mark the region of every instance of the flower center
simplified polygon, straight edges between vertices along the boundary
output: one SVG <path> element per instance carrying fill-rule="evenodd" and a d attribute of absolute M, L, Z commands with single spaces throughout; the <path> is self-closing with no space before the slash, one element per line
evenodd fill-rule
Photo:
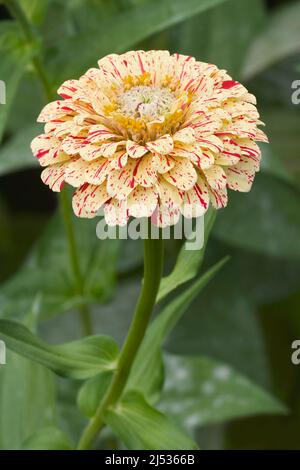
<path fill-rule="evenodd" d="M 121 93 L 117 98 L 117 104 L 120 112 L 126 116 L 137 120 L 141 119 L 149 122 L 161 118 L 171 112 L 172 106 L 176 100 L 175 94 L 167 88 L 156 86 L 138 85 L 133 87 L 128 91 Z"/>

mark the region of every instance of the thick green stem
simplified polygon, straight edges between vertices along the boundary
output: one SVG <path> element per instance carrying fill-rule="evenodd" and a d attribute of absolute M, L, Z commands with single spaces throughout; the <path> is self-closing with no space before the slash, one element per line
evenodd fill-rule
<path fill-rule="evenodd" d="M 81 272 L 77 245 L 68 202 L 67 194 L 62 191 L 60 195 L 60 199 L 68 243 L 70 258 L 71 263 L 76 284 L 76 292 L 78 295 L 83 297 L 84 291 L 84 281 Z M 12 17 L 17 20 L 21 28 L 26 41 L 30 44 L 32 44 L 37 40 L 34 28 L 28 20 L 22 8 L 16 0 L 3 0 Z M 48 79 L 42 63 L 39 56 L 32 57 L 32 64 L 36 74 L 42 86 L 45 97 L 47 101 L 53 101 L 55 98 L 51 85 Z M 89 310 L 87 305 L 83 303 L 79 308 L 80 319 L 81 321 L 83 333 L 86 335 L 92 335 L 92 324 Z"/>
<path fill-rule="evenodd" d="M 104 425 L 104 414 L 107 409 L 116 405 L 124 390 L 135 358 L 146 331 L 154 306 L 161 279 L 163 266 L 163 239 L 149 239 L 144 241 L 144 279 L 141 292 L 136 307 L 133 319 L 128 334 L 121 351 L 116 371 L 110 387 L 102 402 L 99 405 L 95 415 L 88 424 L 81 437 L 78 447 L 81 450 L 90 448 L 95 438 Z"/>
<path fill-rule="evenodd" d="M 72 267 L 73 274 L 75 279 L 76 287 L 76 292 L 80 297 L 84 297 L 84 280 L 81 272 L 77 246 L 76 241 L 71 215 L 71 210 L 69 206 L 69 202 L 67 192 L 64 190 L 62 190 L 60 196 L 61 210 L 63 217 L 67 239 L 68 241 L 69 255 Z M 83 302 L 79 307 L 80 318 L 84 335 L 91 335 L 93 330 L 92 323 L 89 311 L 87 305 Z"/>

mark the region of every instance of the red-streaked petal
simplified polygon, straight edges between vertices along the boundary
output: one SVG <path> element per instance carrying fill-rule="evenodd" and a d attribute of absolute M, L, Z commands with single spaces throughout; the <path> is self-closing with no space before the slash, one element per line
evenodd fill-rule
<path fill-rule="evenodd" d="M 163 174 L 163 178 L 175 186 L 179 189 L 185 191 L 191 189 L 197 181 L 197 173 L 193 165 L 188 159 L 184 158 L 174 157 L 175 164 L 172 170 L 168 172 Z"/>
<path fill-rule="evenodd" d="M 84 142 L 85 142 L 86 137 L 81 136 L 77 136 L 69 135 L 62 142 L 62 149 L 69 155 L 77 155 L 81 149 L 85 146 Z"/>
<path fill-rule="evenodd" d="M 84 185 L 77 189 L 73 196 L 72 204 L 74 212 L 76 216 L 81 217 L 92 218 L 96 216 L 98 211 L 103 204 L 109 199 L 106 189 L 105 182 L 101 186 L 85 183 Z"/>
<path fill-rule="evenodd" d="M 223 141 L 224 147 L 222 152 L 217 155 L 215 160 L 216 164 L 221 165 L 225 165 L 225 166 L 237 164 L 240 159 L 241 155 L 241 150 L 239 146 L 234 139 L 230 136 L 224 136 Z"/>
<path fill-rule="evenodd" d="M 153 164 L 155 168 L 158 173 L 165 173 L 169 171 L 174 167 L 175 163 L 174 159 L 169 156 L 157 154 L 153 156 Z"/>
<path fill-rule="evenodd" d="M 100 142 L 112 139 L 119 138 L 120 136 L 112 131 L 112 130 L 105 126 L 100 124 L 96 124 L 98 125 L 93 125 L 90 127 L 87 139 L 90 143 L 100 143 Z"/>
<path fill-rule="evenodd" d="M 254 179 L 255 173 L 249 173 L 249 171 L 238 166 L 238 165 L 231 167 L 226 168 L 225 170 L 227 178 L 227 185 L 230 189 L 242 192 L 246 192 L 250 191 L 252 184 Z"/>
<path fill-rule="evenodd" d="M 214 208 L 219 209 L 223 208 L 227 206 L 228 198 L 227 193 L 227 189 L 225 188 L 219 190 L 215 190 L 211 188 L 209 188 L 209 192 L 210 200 Z"/>
<path fill-rule="evenodd" d="M 195 142 L 195 133 L 193 128 L 191 127 L 186 127 L 176 132 L 173 136 L 174 143 L 175 142 L 180 142 L 186 144 L 191 144 Z"/>
<path fill-rule="evenodd" d="M 178 189 L 178 188 L 169 183 L 161 177 L 158 183 L 157 188 L 159 195 L 160 201 L 160 205 L 165 206 L 169 208 L 178 207 L 181 205 L 182 201 L 182 194 Z"/>
<path fill-rule="evenodd" d="M 85 178 L 87 182 L 91 184 L 98 185 L 102 184 L 106 179 L 111 170 L 111 163 L 108 159 L 104 158 L 100 158 L 91 162 L 86 162 L 87 166 L 85 170 Z"/>
<path fill-rule="evenodd" d="M 136 160 L 129 160 L 125 168 L 119 170 L 115 170 L 111 172 L 108 176 L 107 181 L 107 190 L 110 196 L 115 198 L 119 200 L 126 199 L 130 193 L 138 184 L 134 177 L 134 174 L 136 166 Z"/>
<path fill-rule="evenodd" d="M 163 155 L 169 154 L 173 149 L 174 145 L 172 137 L 168 134 L 165 135 L 152 142 L 149 142 L 145 145 L 148 150 L 156 154 Z"/>
<path fill-rule="evenodd" d="M 222 189 L 226 187 L 226 175 L 224 171 L 221 166 L 217 165 L 214 165 L 209 168 L 203 171 L 209 186 L 214 190 L 218 190 Z"/>
<path fill-rule="evenodd" d="M 177 145 L 171 155 L 178 157 L 185 157 L 194 163 L 193 164 L 199 168 L 204 169 L 209 167 L 214 164 L 214 154 L 210 151 L 206 149 L 202 149 L 200 143 L 195 143 L 191 145 L 181 145 L 179 148 Z"/>
<path fill-rule="evenodd" d="M 108 159 L 110 162 L 110 168 L 113 169 L 121 169 L 125 167 L 128 161 L 128 155 L 126 151 L 122 150 L 116 152 L 113 157 Z"/>
<path fill-rule="evenodd" d="M 209 194 L 207 186 L 204 180 L 200 177 L 199 177 L 194 187 L 190 190 L 184 193 L 183 198 L 183 203 L 181 207 L 181 211 L 184 217 L 188 218 L 199 217 L 204 214 L 207 210 L 209 206 Z"/>
<path fill-rule="evenodd" d="M 152 223 L 157 226 L 163 228 L 174 225 L 179 221 L 180 215 L 180 211 L 179 207 L 174 207 L 170 208 L 166 207 L 168 206 L 158 205 L 152 215 L 151 218 Z"/>
<path fill-rule="evenodd" d="M 41 177 L 42 181 L 47 185 L 55 192 L 60 192 L 64 184 L 65 180 L 65 173 L 66 165 L 69 163 L 62 162 L 64 163 L 60 163 L 53 165 L 49 166 L 42 171 Z"/>
<path fill-rule="evenodd" d="M 64 116 L 72 116 L 75 114 L 73 101 L 69 100 L 58 100 L 53 102 L 48 103 L 43 109 L 37 118 L 37 122 L 48 122 L 57 119 L 61 118 Z"/>
<path fill-rule="evenodd" d="M 127 199 L 127 204 L 129 212 L 129 215 L 139 218 L 142 217 L 150 217 L 154 211 L 157 205 L 158 195 L 157 191 L 153 188 L 145 188 L 141 186 L 137 186 L 130 194 Z"/>
<path fill-rule="evenodd" d="M 81 186 L 86 182 L 85 173 L 86 170 L 88 166 L 88 163 L 81 159 L 76 157 L 71 161 L 70 161 L 65 171 L 65 181 L 69 184 L 76 188 Z"/>
<path fill-rule="evenodd" d="M 50 164 L 60 163 L 69 159 L 69 156 L 64 153 L 61 149 L 61 142 L 54 137 L 50 136 L 46 134 L 42 134 L 33 139 L 31 143 L 31 149 L 34 155 L 38 159 L 41 166 L 46 166 Z"/>
<path fill-rule="evenodd" d="M 152 155 L 147 155 L 137 161 L 134 169 L 133 174 L 135 181 L 140 185 L 144 187 L 152 187 L 156 183 L 157 179 L 157 172 L 153 163 L 153 159 Z"/>
<path fill-rule="evenodd" d="M 129 217 L 127 205 L 127 200 L 117 200 L 116 198 L 112 198 L 109 202 L 104 205 L 104 210 L 105 220 L 107 225 L 112 226 L 118 225 L 122 226 L 126 225 Z"/>
<path fill-rule="evenodd" d="M 138 144 L 130 140 L 128 140 L 126 144 L 126 148 L 128 155 L 132 158 L 140 158 L 144 156 L 148 151 L 148 149 L 144 146 Z"/>
<path fill-rule="evenodd" d="M 76 92 L 78 91 L 79 87 L 79 82 L 80 81 L 71 79 L 64 82 L 59 88 L 57 92 L 63 99 L 71 99 Z"/>
<path fill-rule="evenodd" d="M 100 148 L 103 156 L 108 158 L 113 157 L 115 153 L 123 148 L 125 149 L 125 147 L 126 141 L 121 141 L 117 142 L 113 142 L 103 143 Z"/>

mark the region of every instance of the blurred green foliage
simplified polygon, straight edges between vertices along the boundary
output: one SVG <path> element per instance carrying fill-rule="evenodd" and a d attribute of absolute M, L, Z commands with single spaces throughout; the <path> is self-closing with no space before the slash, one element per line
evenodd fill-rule
<path fill-rule="evenodd" d="M 203 448 L 299 448 L 300 410 L 299 388 L 300 369 L 291 363 L 291 342 L 300 336 L 300 164 L 299 105 L 291 104 L 292 82 L 299 79 L 300 49 L 300 0 L 266 2 L 260 0 L 18 0 L 34 30 L 33 40 L 24 37 L 17 23 L 7 15 L 0 23 L 0 79 L 7 82 L 7 105 L 0 105 L 0 134 L 3 138 L 0 155 L 0 318 L 23 321 L 32 331 L 36 328 L 29 322 L 38 298 L 38 331 L 47 344 L 69 342 L 79 338 L 80 332 L 75 310 L 83 300 L 75 292 L 61 218 L 53 210 L 22 206 L 23 195 L 18 190 L 18 172 L 22 171 L 32 201 L 45 198 L 43 190 L 34 189 L 32 182 L 40 177 L 29 148 L 32 137 L 38 133 L 36 117 L 45 100 L 32 66 L 33 57 L 41 58 L 54 91 L 63 80 L 78 76 L 105 54 L 140 48 L 167 49 L 195 56 L 199 60 L 215 63 L 243 82 L 254 93 L 271 142 L 268 148 L 262 146 L 263 158 L 262 169 L 249 194 L 230 194 L 229 208 L 218 213 L 206 250 L 189 259 L 179 257 L 177 269 L 167 278 L 181 248 L 174 241 L 167 242 L 168 268 L 160 295 L 171 297 L 169 304 L 163 299 L 163 312 L 154 320 L 142 347 L 148 369 L 144 375 L 143 359 L 137 357 L 120 416 L 113 412 L 106 418 L 110 426 L 129 448 L 152 448 L 155 444 L 146 433 L 142 440 L 136 428 L 151 426 L 158 431 L 158 438 L 184 442 L 181 428 L 185 428 Z M 84 423 L 76 406 L 89 417 L 106 386 L 101 370 L 83 384 L 58 378 L 42 366 L 9 352 L 7 366 L 0 368 L 0 448 L 71 448 Z M 120 344 L 124 338 L 140 285 L 142 252 L 139 242 L 111 240 L 99 242 L 95 235 L 96 221 L 79 221 L 74 218 L 85 282 L 84 301 L 91 305 L 96 334 L 112 334 Z M 227 254 L 231 259 L 202 292 L 205 276 L 191 281 L 201 267 L 201 275 Z M 106 432 L 97 446 L 105 449 L 111 441 L 111 431 Z M 156 349 L 154 340 L 168 334 L 163 353 L 159 340 Z"/>

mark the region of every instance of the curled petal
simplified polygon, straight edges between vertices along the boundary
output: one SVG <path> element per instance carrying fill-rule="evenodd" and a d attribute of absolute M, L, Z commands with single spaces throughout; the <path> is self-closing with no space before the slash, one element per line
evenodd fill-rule
<path fill-rule="evenodd" d="M 153 158 L 151 154 L 142 158 L 137 161 L 133 174 L 135 181 L 140 185 L 144 187 L 152 187 L 156 183 L 157 179 L 157 173 L 155 168 L 153 164 Z"/>
<path fill-rule="evenodd" d="M 120 142 L 115 142 L 105 143 L 101 145 L 101 154 L 105 157 L 109 157 L 107 158 L 114 156 L 115 153 L 122 148 L 125 148 L 126 141 L 118 141 Z"/>
<path fill-rule="evenodd" d="M 100 124 L 96 124 L 98 125 L 93 125 L 90 127 L 87 139 L 90 143 L 100 143 L 100 142 L 119 137 L 118 134 L 115 133 L 105 126 Z"/>
<path fill-rule="evenodd" d="M 113 169 L 120 169 L 125 167 L 128 161 L 128 155 L 126 151 L 122 150 L 121 151 L 117 151 L 114 155 L 114 156 L 107 160 L 111 161 L 110 162 L 110 168 Z"/>
<path fill-rule="evenodd" d="M 86 183 L 84 185 L 77 189 L 73 196 L 72 204 L 74 212 L 78 217 L 82 217 L 91 218 L 95 216 L 100 208 L 109 198 L 106 189 L 105 183 L 99 186 Z"/>
<path fill-rule="evenodd" d="M 204 180 L 200 177 L 199 177 L 194 187 L 188 191 L 184 193 L 183 199 L 183 203 L 181 209 L 182 214 L 187 218 L 198 217 L 204 214 L 207 210 L 209 206 L 209 194 L 207 186 Z"/>
<path fill-rule="evenodd" d="M 211 136 L 201 137 L 197 137 L 197 142 L 200 146 L 202 148 L 207 149 L 215 153 L 220 153 L 223 149 L 223 141 L 214 135 Z"/>
<path fill-rule="evenodd" d="M 131 192 L 138 184 L 135 179 L 134 174 L 136 170 L 136 162 L 133 160 L 129 160 L 129 161 L 125 168 L 120 170 L 114 170 L 109 173 L 107 180 L 107 190 L 110 196 L 119 200 L 126 199 Z"/>
<path fill-rule="evenodd" d="M 69 155 L 74 155 L 78 154 L 81 149 L 86 147 L 85 142 L 86 138 L 82 136 L 69 135 L 69 136 L 65 138 L 62 142 L 62 149 Z"/>
<path fill-rule="evenodd" d="M 156 154 L 163 155 L 169 154 L 173 149 L 174 145 L 172 137 L 168 134 L 165 135 L 152 142 L 148 142 L 145 147 L 150 151 Z"/>
<path fill-rule="evenodd" d="M 41 175 L 41 178 L 43 182 L 47 185 L 55 192 L 60 192 L 64 184 L 65 180 L 65 174 L 66 164 L 67 163 L 64 162 L 52 165 L 51 165 L 44 169 Z"/>
<path fill-rule="evenodd" d="M 220 165 L 214 165 L 209 168 L 203 171 L 210 187 L 216 190 L 224 189 L 226 186 L 226 176 L 225 172 Z"/>
<path fill-rule="evenodd" d="M 69 184 L 76 188 L 82 186 L 86 181 L 85 172 L 88 166 L 88 163 L 81 159 L 76 157 L 71 161 L 70 161 L 65 171 L 65 181 Z"/>
<path fill-rule="evenodd" d="M 179 221 L 180 215 L 180 211 L 179 207 L 175 207 L 169 208 L 166 206 L 162 205 L 158 205 L 152 215 L 151 218 L 152 223 L 157 226 L 163 228 L 174 225 Z"/>
<path fill-rule="evenodd" d="M 250 173 L 249 170 L 242 167 L 238 164 L 234 166 L 229 167 L 225 170 L 227 178 L 227 184 L 230 189 L 236 190 L 242 192 L 246 192 L 250 191 L 254 178 L 256 172 Z"/>
<path fill-rule="evenodd" d="M 79 81 L 77 80 L 67 80 L 60 86 L 57 92 L 62 98 L 67 99 L 71 99 L 78 90 L 79 88 Z"/>
<path fill-rule="evenodd" d="M 180 142 L 186 144 L 191 144 L 195 142 L 195 133 L 193 128 L 191 127 L 186 127 L 176 132 L 173 137 L 174 142 Z"/>
<path fill-rule="evenodd" d="M 128 140 L 126 144 L 126 150 L 128 154 L 131 158 L 140 158 L 144 156 L 148 151 L 148 149 L 144 146 L 138 144 L 130 140 Z"/>
<path fill-rule="evenodd" d="M 157 154 L 153 156 L 153 163 L 154 167 L 158 173 L 165 173 L 169 171 L 174 167 L 175 163 L 174 159 L 169 156 L 165 155 L 159 155 Z"/>
<path fill-rule="evenodd" d="M 37 122 L 48 122 L 53 120 L 58 119 L 64 116 L 72 116 L 75 114 L 73 101 L 69 100 L 70 101 L 64 100 L 58 100 L 53 102 L 48 103 L 43 109 L 37 118 Z"/>
<path fill-rule="evenodd" d="M 179 207 L 182 203 L 182 194 L 178 189 L 178 188 L 173 185 L 168 183 L 164 178 L 160 178 L 157 187 L 159 195 L 160 203 L 161 206 L 164 206 L 168 208 Z"/>
<path fill-rule="evenodd" d="M 31 143 L 31 148 L 34 155 L 38 159 L 41 166 L 46 166 L 50 164 L 59 163 L 68 160 L 69 156 L 64 153 L 61 149 L 61 142 L 54 137 L 50 136 L 46 134 L 42 134 L 33 139 Z"/>
<path fill-rule="evenodd" d="M 109 226 L 113 226 L 117 225 L 124 226 L 126 225 L 129 217 L 127 205 L 127 200 L 120 200 L 113 198 L 104 205 L 104 213 L 106 222 Z"/>
<path fill-rule="evenodd" d="M 184 158 L 174 157 L 175 166 L 168 172 L 163 174 L 163 178 L 164 178 L 170 183 L 177 187 L 178 189 L 186 191 L 193 187 L 197 180 L 197 173 L 192 164 L 188 159 Z"/>
<path fill-rule="evenodd" d="M 215 190 L 211 188 L 209 188 L 209 194 L 211 203 L 214 208 L 219 209 L 223 208 L 227 206 L 228 198 L 227 191 L 226 187 L 224 188 L 219 190 Z"/>
<path fill-rule="evenodd" d="M 154 211 L 157 205 L 158 195 L 157 191 L 153 188 L 145 188 L 141 186 L 137 186 L 130 194 L 128 197 L 127 202 L 129 213 L 131 216 L 140 218 L 141 217 L 150 217 Z"/>
<path fill-rule="evenodd" d="M 240 160 L 241 154 L 242 153 L 241 149 L 234 139 L 226 136 L 223 140 L 224 147 L 222 152 L 217 155 L 215 160 L 217 165 L 223 165 L 227 166 L 236 164 Z"/>
<path fill-rule="evenodd" d="M 268 137 L 266 135 L 262 130 L 257 128 L 256 130 L 254 139 L 261 142 L 268 143 L 269 141 Z"/>

